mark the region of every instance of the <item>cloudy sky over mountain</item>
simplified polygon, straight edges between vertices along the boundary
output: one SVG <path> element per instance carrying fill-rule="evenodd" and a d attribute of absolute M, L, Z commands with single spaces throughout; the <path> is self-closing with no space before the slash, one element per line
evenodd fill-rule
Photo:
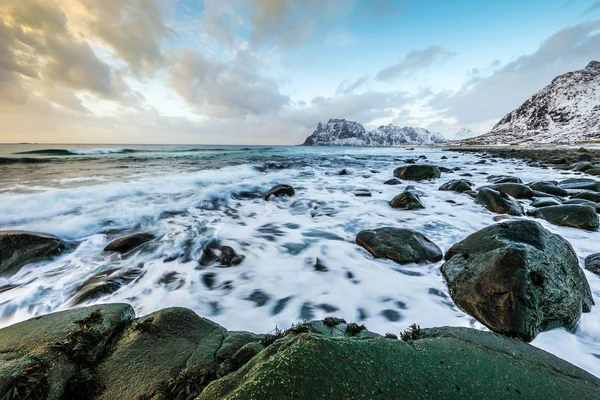
<path fill-rule="evenodd" d="M 370 128 L 383 124 L 424 127 L 450 136 L 462 127 L 482 133 L 559 74 L 582 68 L 591 60 L 600 58 L 600 0 L 511 0 L 495 1 L 447 0 L 6 0 L 0 2 L 0 142 L 291 144 L 301 143 L 318 122 L 340 117 L 355 120 Z"/>

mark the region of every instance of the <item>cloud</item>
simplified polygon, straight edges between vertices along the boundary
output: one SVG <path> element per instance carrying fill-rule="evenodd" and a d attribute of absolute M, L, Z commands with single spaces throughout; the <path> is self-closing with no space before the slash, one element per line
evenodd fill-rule
<path fill-rule="evenodd" d="M 600 10 L 600 0 L 596 0 L 585 12 L 584 10 L 584 15 L 586 15 L 594 12 Z"/>
<path fill-rule="evenodd" d="M 258 71 L 261 66 L 260 60 L 254 55 L 246 51 L 239 51 L 232 60 L 222 62 L 207 58 L 199 52 L 192 50 L 187 50 L 180 57 L 170 73 L 170 83 L 177 93 L 196 109 L 199 114 L 220 118 L 244 118 L 249 115 L 262 115 L 276 112 L 290 102 L 289 97 L 281 93 L 279 86 L 275 80 L 261 75 Z"/>
<path fill-rule="evenodd" d="M 374 79 L 381 81 L 389 82 L 397 79 L 409 77 L 425 69 L 434 65 L 439 64 L 455 56 L 455 53 L 448 52 L 439 46 L 431 46 L 421 50 L 413 50 L 408 53 L 402 61 L 387 67 L 378 72 Z"/>
<path fill-rule="evenodd" d="M 440 92 L 429 101 L 429 106 L 449 117 L 453 117 L 463 124 L 475 123 L 492 119 L 499 120 L 502 116 L 521 105 L 524 101 L 548 84 L 558 75 L 574 70 L 581 69 L 598 54 L 600 47 L 600 20 L 587 22 L 561 30 L 544 41 L 536 52 L 522 56 L 498 69 L 490 75 L 485 77 L 478 76 L 470 80 L 458 92 Z"/>
<path fill-rule="evenodd" d="M 368 75 L 364 75 L 355 81 L 350 83 L 346 80 L 341 83 L 336 90 L 336 95 L 347 94 L 351 94 L 359 88 L 363 86 L 369 81 L 370 77 Z"/>

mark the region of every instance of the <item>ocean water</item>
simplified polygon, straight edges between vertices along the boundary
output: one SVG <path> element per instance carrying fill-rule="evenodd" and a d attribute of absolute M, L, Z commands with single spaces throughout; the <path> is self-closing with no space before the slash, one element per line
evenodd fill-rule
<path fill-rule="evenodd" d="M 529 167 L 521 161 L 503 160 L 476 166 L 477 155 L 446 152 L 439 148 L 335 148 L 240 146 L 96 146 L 0 145 L 0 229 L 19 229 L 53 233 L 67 242 L 67 250 L 54 258 L 22 267 L 14 276 L 0 278 L 0 327 L 35 316 L 72 307 L 71 299 L 81 284 L 93 274 L 116 268 L 140 268 L 145 272 L 137 279 L 94 303 L 128 302 L 140 316 L 170 306 L 186 307 L 231 329 L 264 332 L 286 327 L 300 320 L 336 316 L 365 324 L 372 332 L 398 334 L 414 322 L 423 327 L 450 325 L 487 329 L 453 305 L 439 269 L 442 263 L 400 266 L 387 260 L 376 260 L 353 242 L 359 230 L 388 226 L 411 228 L 423 233 L 444 250 L 476 231 L 493 223 L 494 214 L 475 204 L 469 196 L 437 190 L 441 184 L 466 172 L 477 187 L 486 184 L 487 175 L 501 174 L 516 175 L 526 182 L 577 177 L 576 173 Z M 585 271 L 598 306 L 583 316 L 574 331 L 558 329 L 538 335 L 533 344 L 600 376 L 600 277 Z M 406 211 L 390 209 L 388 201 L 407 187 L 383 185 L 405 158 L 427 157 L 423 162 L 461 170 L 430 182 L 411 183 L 422 193 L 426 210 Z M 198 262 L 206 245 L 213 240 L 232 247 L 246 258 L 239 266 L 228 268 L 202 267 Z M 585 256 L 599 251 L 600 233 L 556 226 L 540 221 L 546 228 L 566 238 L 576 250 L 582 266 Z M 152 232 L 158 239 L 126 255 L 104 253 L 103 248 L 113 239 L 135 232 Z M 292 184 L 296 190 L 295 197 L 264 201 L 265 192 L 278 183 Z M 370 190 L 373 197 L 357 197 L 352 193 L 360 188 Z M 350 175 L 337 174 L 344 167 Z"/>

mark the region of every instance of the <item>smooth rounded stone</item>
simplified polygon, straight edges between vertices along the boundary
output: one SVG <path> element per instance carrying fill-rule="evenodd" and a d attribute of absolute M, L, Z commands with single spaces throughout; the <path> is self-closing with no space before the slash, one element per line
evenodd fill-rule
<path fill-rule="evenodd" d="M 531 341 L 538 333 L 560 327 L 573 328 L 583 312 L 589 312 L 594 303 L 589 285 L 572 247 L 565 239 L 545 229 L 537 222 L 528 220 L 517 220 L 492 225 L 477 232 L 451 247 L 447 252 L 441 270 L 446 280 L 452 300 L 464 311 L 495 332 Z"/>
<path fill-rule="evenodd" d="M 575 198 L 577 199 L 570 199 L 563 202 L 563 204 L 570 205 L 574 204 L 577 205 L 587 205 L 596 209 L 596 212 L 600 212 L 600 204 L 596 202 L 584 199 L 579 199 Z"/>
<path fill-rule="evenodd" d="M 555 198 L 551 197 L 545 197 L 541 198 L 534 198 L 532 204 L 531 202 L 531 206 L 538 208 L 539 208 L 558 205 L 562 205 L 561 201 Z"/>
<path fill-rule="evenodd" d="M 592 231 L 597 231 L 599 226 L 599 219 L 597 214 L 595 208 L 585 205 L 560 205 L 541 208 L 533 210 L 527 214 L 533 217 L 541 218 L 551 223 L 556 225 L 572 227 Z"/>
<path fill-rule="evenodd" d="M 109 243 L 104 249 L 104 251 L 111 252 L 117 252 L 123 254 L 129 252 L 146 243 L 154 239 L 155 237 L 154 235 L 147 233 L 139 233 L 126 236 L 115 240 Z"/>
<path fill-rule="evenodd" d="M 408 180 L 417 181 L 437 178 L 441 178 L 441 173 L 438 167 L 430 165 L 408 165 L 408 166 L 396 168 L 394 171 L 394 175 L 396 178 Z"/>
<path fill-rule="evenodd" d="M 454 173 L 454 170 L 446 167 L 441 167 L 441 166 L 437 168 L 441 171 L 439 172 L 448 173 Z"/>
<path fill-rule="evenodd" d="M 385 185 L 398 185 L 402 184 L 402 181 L 396 178 L 392 178 L 384 182 Z"/>
<path fill-rule="evenodd" d="M 212 382 L 202 392 L 196 400 L 239 399 L 376 399 L 403 399 L 408 400 L 425 399 L 556 399 L 571 398 L 574 394 L 581 400 L 595 400 L 600 389 L 599 379 L 555 356 L 521 341 L 474 329 L 450 327 L 412 330 L 405 341 L 376 336 L 350 337 L 341 329 L 345 324 L 323 328 L 324 333 L 317 333 L 304 324 L 302 333 L 289 333 L 263 350 L 235 372 Z"/>
<path fill-rule="evenodd" d="M 236 266 L 242 263 L 245 257 L 245 256 L 239 254 L 230 246 L 221 246 L 217 241 L 212 241 L 204 248 L 203 253 L 199 261 L 200 266 L 204 267 L 216 264 L 221 267 L 231 267 Z"/>
<path fill-rule="evenodd" d="M 406 210 L 416 210 L 425 208 L 420 199 L 419 196 L 409 191 L 406 191 L 394 197 L 389 203 L 392 208 Z"/>
<path fill-rule="evenodd" d="M 575 171 L 584 172 L 593 168 L 595 168 L 594 167 L 592 163 L 587 161 L 585 161 L 581 162 L 575 163 L 570 166 L 570 169 Z"/>
<path fill-rule="evenodd" d="M 357 197 L 372 197 L 372 195 L 370 191 L 366 189 L 359 189 L 357 190 L 356 190 L 352 193 Z"/>
<path fill-rule="evenodd" d="M 474 199 L 476 199 L 478 192 L 474 190 L 468 190 L 461 193 L 469 196 Z"/>
<path fill-rule="evenodd" d="M 86 280 L 76 291 L 75 295 L 66 303 L 71 306 L 94 300 L 107 295 L 114 293 L 124 286 L 128 285 L 139 277 L 144 274 L 143 268 L 118 269 L 112 269 L 95 274 Z"/>
<path fill-rule="evenodd" d="M 408 229 L 387 227 L 370 230 L 360 231 L 356 238 L 356 243 L 368 251 L 374 258 L 380 258 L 389 259 L 399 264 L 437 262 L 442 259 L 442 252 L 440 248 L 432 242 L 424 235 L 418 232 Z"/>
<path fill-rule="evenodd" d="M 135 316 L 134 310 L 128 304 L 104 304 L 58 312 L 40 316 L 0 329 L 0 351 L 2 358 L 0 373 L 0 397 L 5 399 L 80 399 L 84 393 L 77 391 L 77 381 L 81 376 L 81 369 L 99 362 L 110 346 L 112 339 L 119 335 Z M 95 393 L 93 382 L 87 382 L 85 394 Z"/>
<path fill-rule="evenodd" d="M 508 195 L 490 188 L 482 188 L 477 194 L 475 201 L 490 211 L 499 214 L 507 214 L 515 216 L 522 216 L 524 212 L 523 206 L 515 199 Z"/>
<path fill-rule="evenodd" d="M 599 168 L 596 166 L 594 166 L 594 168 L 586 170 L 585 173 L 589 175 L 596 176 L 600 176 L 600 168 Z"/>
<path fill-rule="evenodd" d="M 533 196 L 533 190 L 529 187 L 523 184 L 515 183 L 503 183 L 487 186 L 497 191 L 504 193 L 517 199 L 531 199 Z"/>
<path fill-rule="evenodd" d="M 568 194 L 566 190 L 558 186 L 557 186 L 556 182 L 544 181 L 538 181 L 540 182 L 535 182 L 528 185 L 533 190 L 553 195 L 562 197 L 566 197 Z"/>
<path fill-rule="evenodd" d="M 62 240 L 55 236 L 47 234 L 21 231 L 0 231 L 0 273 L 9 273 L 15 271 L 25 265 L 59 253 L 64 249 L 64 244 Z"/>
<path fill-rule="evenodd" d="M 285 184 L 278 184 L 269 190 L 265 196 L 265 200 L 267 200 L 272 196 L 279 197 L 283 196 L 287 196 L 291 197 L 294 196 L 295 192 L 294 188 L 292 186 Z"/>
<path fill-rule="evenodd" d="M 600 253 L 595 253 L 597 254 L 593 254 L 586 257 L 584 263 L 586 269 L 598 275 L 600 275 Z"/>
<path fill-rule="evenodd" d="M 572 195 L 573 200 L 574 199 L 582 199 L 589 200 L 595 202 L 600 202 L 600 193 L 591 191 L 582 191 Z"/>
<path fill-rule="evenodd" d="M 517 177 L 505 175 L 492 175 L 487 178 L 487 181 L 493 184 L 510 183 L 522 183 L 521 179 Z"/>
<path fill-rule="evenodd" d="M 453 191 L 459 193 L 461 193 L 472 189 L 472 184 L 470 181 L 463 179 L 456 179 L 445 183 L 439 187 L 439 191 Z"/>
<path fill-rule="evenodd" d="M 558 185 L 562 188 L 566 190 L 588 190 L 596 192 L 600 192 L 600 182 L 594 179 L 588 178 L 574 178 L 560 181 Z"/>

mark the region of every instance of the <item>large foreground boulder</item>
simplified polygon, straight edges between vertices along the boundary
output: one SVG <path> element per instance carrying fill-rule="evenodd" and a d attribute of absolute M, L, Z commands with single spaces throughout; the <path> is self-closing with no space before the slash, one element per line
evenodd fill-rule
<path fill-rule="evenodd" d="M 491 212 L 502 214 L 506 214 L 514 216 L 522 216 L 524 212 L 523 206 L 514 198 L 504 193 L 491 188 L 483 188 L 476 194 L 476 203 L 481 205 Z"/>
<path fill-rule="evenodd" d="M 583 312 L 589 312 L 594 303 L 589 286 L 573 248 L 565 239 L 548 231 L 535 221 L 519 220 L 492 225 L 477 232 L 451 247 L 446 254 L 441 270 L 447 282 L 451 297 L 459 307 L 495 332 L 529 341 L 541 332 L 560 327 L 573 328 Z"/>
<path fill-rule="evenodd" d="M 442 250 L 424 235 L 418 232 L 408 229 L 403 229 L 387 227 L 370 230 L 360 231 L 356 238 L 356 243 L 367 250 L 373 257 L 393 260 L 399 264 L 437 262 L 442 259 Z"/>
<path fill-rule="evenodd" d="M 418 165 L 410 165 L 403 167 L 398 168 L 394 170 L 394 176 L 400 179 L 416 181 L 438 178 L 442 177 L 441 176 L 441 172 L 439 168 L 435 166 L 429 165 Z"/>
<path fill-rule="evenodd" d="M 595 208 L 588 205 L 564 205 L 544 207 L 530 211 L 529 215 L 537 218 L 541 218 L 555 225 L 565 226 L 592 231 L 598 230 L 599 226 L 599 219 Z"/>
<path fill-rule="evenodd" d="M 40 260 L 48 256 L 60 253 L 64 248 L 64 244 L 62 240 L 55 236 L 47 234 L 21 231 L 0 231 L 0 274 L 13 272 L 24 265 Z"/>

